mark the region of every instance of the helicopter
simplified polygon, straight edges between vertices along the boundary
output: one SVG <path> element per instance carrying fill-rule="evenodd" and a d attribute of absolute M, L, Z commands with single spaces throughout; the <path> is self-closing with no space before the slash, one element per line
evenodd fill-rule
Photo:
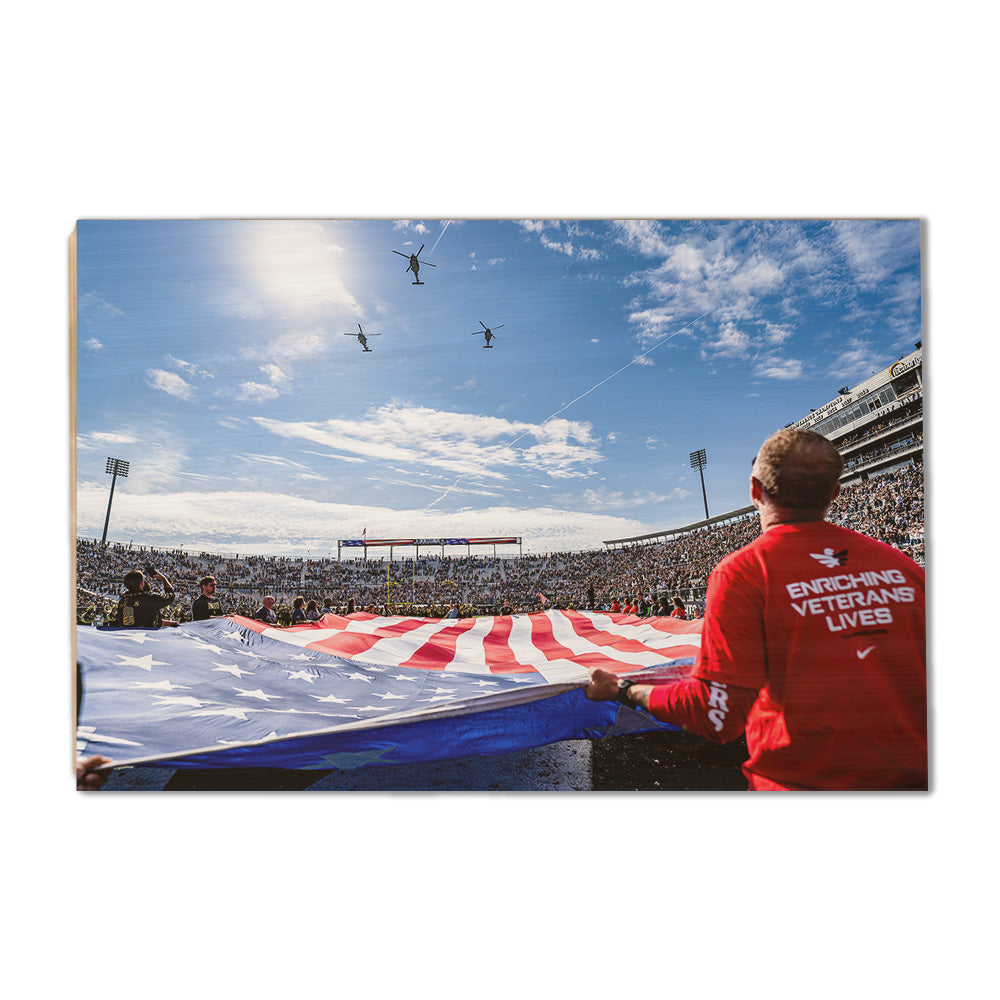
<path fill-rule="evenodd" d="M 419 256 L 424 247 L 423 243 L 416 254 L 406 254 L 402 252 L 393 250 L 393 252 L 408 258 L 409 264 L 406 270 L 408 271 L 412 270 L 415 279 L 411 284 L 418 285 L 425 284 L 419 280 L 419 269 L 421 262 L 428 266 L 437 266 L 426 261 L 422 262 L 418 260 Z"/>
<path fill-rule="evenodd" d="M 368 347 L 367 338 L 363 331 L 360 323 L 358 324 L 359 330 L 358 334 L 349 333 L 343 335 L 355 337 L 361 345 L 364 352 L 371 352 L 371 348 Z M 374 335 L 382 335 L 380 334 L 371 334 Z"/>
<path fill-rule="evenodd" d="M 485 335 L 485 339 L 484 348 L 490 348 L 493 346 L 490 342 L 494 337 L 492 330 L 502 328 L 503 324 L 497 327 L 491 329 L 480 321 L 479 321 L 484 330 L 480 331 L 476 331 L 470 335 L 477 336 L 483 334 Z"/>

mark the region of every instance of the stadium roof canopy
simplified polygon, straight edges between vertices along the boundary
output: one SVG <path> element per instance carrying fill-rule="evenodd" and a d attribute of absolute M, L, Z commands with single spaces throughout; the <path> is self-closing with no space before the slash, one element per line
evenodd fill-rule
<path fill-rule="evenodd" d="M 684 526 L 642 535 L 604 541 L 605 545 L 613 546 L 655 541 L 683 534 L 706 527 L 742 517 L 755 511 L 753 504 L 748 506 Z"/>

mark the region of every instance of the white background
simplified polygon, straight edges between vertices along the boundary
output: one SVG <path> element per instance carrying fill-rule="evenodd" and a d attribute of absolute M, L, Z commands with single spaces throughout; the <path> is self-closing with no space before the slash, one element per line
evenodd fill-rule
<path fill-rule="evenodd" d="M 987 415 L 996 367 L 996 244 L 994 14 L 973 3 L 718 3 L 684 11 L 645 3 L 222 4 L 203 1 L 155 7 L 133 3 L 37 4 L 6 13 L 0 55 L 3 90 L 3 400 L 6 436 L 4 619 L 6 681 L 8 978 L 87 996 L 269 995 L 352 989 L 363 995 L 597 995 L 635 990 L 715 996 L 787 991 L 803 997 L 977 995 L 994 938 L 981 907 L 997 890 L 992 755 L 997 656 L 986 640 L 995 602 L 993 565 L 993 425 Z M 197 217 L 921 217 L 924 221 L 925 328 L 933 791 L 919 796 L 622 795 L 78 796 L 72 782 L 68 292 L 68 239 L 78 218 Z"/>

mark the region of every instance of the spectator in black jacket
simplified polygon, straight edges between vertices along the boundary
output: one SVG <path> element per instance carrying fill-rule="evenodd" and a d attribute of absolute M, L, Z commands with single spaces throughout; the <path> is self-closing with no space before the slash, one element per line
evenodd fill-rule
<path fill-rule="evenodd" d="M 207 576 L 199 580 L 202 592 L 200 596 L 194 600 L 192 607 L 192 617 L 194 621 L 202 620 L 224 615 L 220 600 L 215 596 L 216 586 L 216 579 L 212 576 Z"/>
<path fill-rule="evenodd" d="M 126 590 L 121 596 L 118 604 L 114 621 L 116 625 L 127 627 L 152 628 L 163 626 L 178 626 L 178 621 L 162 618 L 162 611 L 174 602 L 174 592 L 171 584 L 164 574 L 151 570 L 164 585 L 164 595 L 153 594 L 149 584 L 140 570 L 134 570 L 125 574 L 123 580 Z"/>

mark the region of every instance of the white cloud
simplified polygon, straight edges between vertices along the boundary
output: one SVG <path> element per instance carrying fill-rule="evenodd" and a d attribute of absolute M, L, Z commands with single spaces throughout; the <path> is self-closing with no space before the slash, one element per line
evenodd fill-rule
<path fill-rule="evenodd" d="M 313 358 L 319 353 L 325 353 L 329 348 L 329 338 L 322 326 L 306 330 L 295 330 L 275 339 L 262 350 L 256 352 L 258 355 L 262 353 L 267 356 L 278 356 L 288 363 L 292 363 Z M 351 336 L 356 336 L 355 332 L 345 331 Z"/>
<path fill-rule="evenodd" d="M 580 498 L 567 498 L 570 503 L 576 503 L 584 507 L 599 510 L 614 510 L 636 508 L 662 503 L 666 501 L 681 500 L 690 495 L 689 491 L 680 488 L 676 488 L 668 494 L 657 494 L 650 491 L 638 491 L 629 495 L 621 491 L 615 491 L 588 489 L 584 491 Z"/>
<path fill-rule="evenodd" d="M 741 267 L 731 278 L 731 287 L 738 293 L 765 293 L 773 291 L 784 282 L 784 276 L 781 268 L 771 261 L 754 257 Z"/>
<path fill-rule="evenodd" d="M 571 241 L 560 242 L 550 239 L 542 233 L 540 239 L 541 245 L 546 248 L 572 257 L 574 249 Z"/>
<path fill-rule="evenodd" d="M 130 463 L 128 478 L 120 483 L 115 495 L 115 508 L 121 503 L 119 493 L 130 496 L 166 492 L 175 489 L 189 463 L 184 446 L 172 432 L 169 425 L 144 424 L 139 432 L 127 426 L 112 432 L 93 432 L 78 438 L 78 492 L 92 487 L 105 492 L 105 507 L 107 503 L 107 488 L 104 459 L 97 457 L 104 452 Z M 156 448 L 148 447 L 151 440 L 156 442 Z"/>
<path fill-rule="evenodd" d="M 196 363 L 190 362 L 176 358 L 169 354 L 164 356 L 165 360 L 172 364 L 183 372 L 189 376 L 198 376 L 206 378 L 214 378 L 214 376 Z"/>
<path fill-rule="evenodd" d="M 289 376 L 277 365 L 273 363 L 268 363 L 259 368 L 268 378 L 272 384 L 280 384 L 289 381 Z"/>
<path fill-rule="evenodd" d="M 834 221 L 832 228 L 837 246 L 843 254 L 859 286 L 866 290 L 875 289 L 888 280 L 896 270 L 912 261 L 919 223 L 915 221 L 905 223 L 862 220 Z"/>
<path fill-rule="evenodd" d="M 663 240 L 658 223 L 651 220 L 623 220 L 614 222 L 613 226 L 621 243 L 628 248 L 648 257 L 668 257 L 672 254 L 670 246 Z"/>
<path fill-rule="evenodd" d="M 499 417 L 440 411 L 391 403 L 369 411 L 358 419 L 335 419 L 319 422 L 287 422 L 261 417 L 253 418 L 261 427 L 281 437 L 327 447 L 335 451 L 353 453 L 372 460 L 385 460 L 422 468 L 428 465 L 464 476 L 474 475 L 496 480 L 506 479 L 510 469 L 534 469 L 555 478 L 585 476 L 590 465 L 603 460 L 588 424 L 558 418 L 539 424 L 512 422 Z"/>
<path fill-rule="evenodd" d="M 770 357 L 759 360 L 754 368 L 754 373 L 759 376 L 781 380 L 795 380 L 804 377 L 804 365 L 799 359 Z"/>
<path fill-rule="evenodd" d="M 310 454 L 318 457 L 331 459 L 351 463 L 357 463 L 364 464 L 366 459 L 355 456 L 350 456 L 342 455 L 326 452 L 320 452 L 303 450 L 303 454 Z"/>
<path fill-rule="evenodd" d="M 95 431 L 77 436 L 77 448 L 81 450 L 103 449 L 108 446 L 133 444 L 138 440 L 132 433 L 102 432 Z"/>
<path fill-rule="evenodd" d="M 297 470 L 305 470 L 309 467 L 283 456 L 268 455 L 251 453 L 246 453 L 238 457 L 240 457 L 249 462 L 275 466 Z"/>
<path fill-rule="evenodd" d="M 186 400 L 192 399 L 194 392 L 194 388 L 182 378 L 174 373 L 159 369 L 149 369 L 146 373 L 146 381 L 152 388 L 160 390 L 170 395 Z"/>
<path fill-rule="evenodd" d="M 554 221 L 528 220 L 520 220 L 516 223 L 522 230 L 529 233 L 538 234 L 542 233 L 547 228 L 558 227 L 560 222 Z"/>
<path fill-rule="evenodd" d="M 85 342 L 85 346 L 90 350 L 96 353 L 103 349 L 104 346 L 102 342 L 95 337 L 91 337 Z"/>
<path fill-rule="evenodd" d="M 670 330 L 677 322 L 677 314 L 673 308 L 663 307 L 655 307 L 632 312 L 628 317 L 628 322 L 639 326 L 639 338 L 644 340 L 657 339 Z"/>
<path fill-rule="evenodd" d="M 793 336 L 794 332 L 794 328 L 788 324 L 777 324 L 766 320 L 763 326 L 765 341 L 770 344 L 778 345 L 783 343 Z"/>
<path fill-rule="evenodd" d="M 240 384 L 235 397 L 244 401 L 261 403 L 276 399 L 280 394 L 280 390 L 271 384 L 264 384 L 252 381 L 245 381 Z"/>
<path fill-rule="evenodd" d="M 730 322 L 725 324 L 718 329 L 714 340 L 705 340 L 701 349 L 702 358 L 745 358 L 751 353 L 752 345 L 751 339 L 746 332 Z"/>
<path fill-rule="evenodd" d="M 828 366 L 827 371 L 832 377 L 843 378 L 860 382 L 869 377 L 873 369 L 877 370 L 885 366 L 884 357 L 882 353 L 873 349 L 871 344 L 858 338 L 849 338 L 840 354 Z"/>
<path fill-rule="evenodd" d="M 152 546 L 227 554 L 231 553 L 300 556 L 307 554 L 337 557 L 337 540 L 359 538 L 362 525 L 367 527 L 369 537 L 463 537 L 522 536 L 524 553 L 600 549 L 604 540 L 649 533 L 663 526 L 596 512 L 567 510 L 552 506 L 527 510 L 506 506 L 446 512 L 315 501 L 282 494 L 256 491 L 210 492 L 158 492 L 142 495 L 124 492 L 116 496 L 109 537 L 112 541 L 133 539 Z M 107 484 L 83 484 L 78 493 L 77 513 L 80 537 L 100 537 L 107 503 Z"/>

